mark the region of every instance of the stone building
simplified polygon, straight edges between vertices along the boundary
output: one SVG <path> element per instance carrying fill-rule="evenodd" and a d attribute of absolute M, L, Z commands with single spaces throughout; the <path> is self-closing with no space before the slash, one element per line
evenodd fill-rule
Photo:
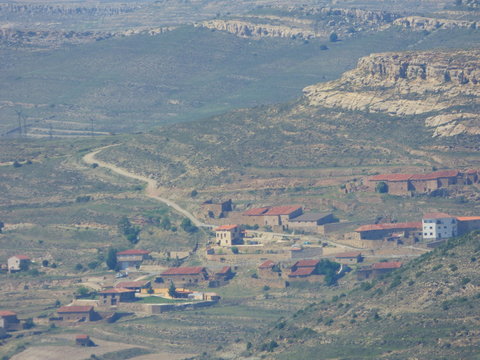
<path fill-rule="evenodd" d="M 338 222 L 338 220 L 333 214 L 329 213 L 306 213 L 288 220 L 286 227 L 290 230 L 300 230 L 314 232 L 318 232 L 318 227 L 325 224 L 331 223 Z"/>
<path fill-rule="evenodd" d="M 123 251 L 116 253 L 117 259 L 117 263 L 121 269 L 125 270 L 129 268 L 137 268 L 141 265 L 143 261 L 149 258 L 150 251 L 143 250 L 137 249 L 131 249 Z"/>
<path fill-rule="evenodd" d="M 403 264 L 400 262 L 382 262 L 378 263 L 375 263 L 370 266 L 363 267 L 357 270 L 357 280 L 363 280 L 371 278 L 375 279 L 381 277 L 381 276 L 400 268 Z"/>
<path fill-rule="evenodd" d="M 343 252 L 345 253 L 336 254 L 335 257 L 335 261 L 342 264 L 356 264 L 363 261 L 362 253 L 358 252 Z"/>
<path fill-rule="evenodd" d="M 28 270 L 31 261 L 29 257 L 25 255 L 16 255 L 9 257 L 7 261 L 8 271 L 11 273 L 16 272 L 24 270 Z"/>
<path fill-rule="evenodd" d="M 171 280 L 176 286 L 182 285 L 188 285 L 201 284 L 206 282 L 209 278 L 207 271 L 205 267 L 180 267 L 176 268 L 171 268 L 167 270 L 160 274 L 160 278 L 157 281 L 161 279 L 164 283 L 170 283 Z"/>
<path fill-rule="evenodd" d="M 59 317 L 59 320 L 63 321 L 72 322 L 88 322 L 94 320 L 95 315 L 93 306 L 85 306 L 72 305 L 68 306 L 63 306 L 56 310 Z"/>
<path fill-rule="evenodd" d="M 303 213 L 303 208 L 299 205 L 289 205 L 285 206 L 270 206 L 258 208 L 254 208 L 243 212 L 243 223 L 249 225 L 268 226 L 275 227 L 280 226 L 287 227 L 289 220 L 299 216 Z"/>
<path fill-rule="evenodd" d="M 222 225 L 214 229 L 216 237 L 216 241 L 218 245 L 223 246 L 230 246 L 243 243 L 242 228 L 238 225 Z"/>
<path fill-rule="evenodd" d="M 23 326 L 18 318 L 16 313 L 11 311 L 0 311 L 0 328 L 2 328 L 6 331 L 15 331 L 22 330 Z"/>
<path fill-rule="evenodd" d="M 201 206 L 202 212 L 205 217 L 214 218 L 222 218 L 226 216 L 226 213 L 233 211 L 232 201 L 231 199 L 224 201 L 215 201 L 211 199 L 202 203 Z"/>
<path fill-rule="evenodd" d="M 135 301 L 136 290 L 131 289 L 117 288 L 110 289 L 106 289 L 99 292 L 98 294 L 100 298 L 100 304 L 106 306 L 115 306 L 122 302 L 131 302 Z"/>

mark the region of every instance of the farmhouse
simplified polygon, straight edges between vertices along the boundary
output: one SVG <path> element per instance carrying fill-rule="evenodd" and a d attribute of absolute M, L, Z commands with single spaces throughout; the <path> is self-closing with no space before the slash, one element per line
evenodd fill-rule
<path fill-rule="evenodd" d="M 423 235 L 423 239 L 432 241 L 444 239 L 452 237 L 457 236 L 458 232 L 457 223 L 457 219 L 454 217 L 445 213 L 436 212 L 434 213 L 429 213 L 424 215 L 422 221 Z"/>
<path fill-rule="evenodd" d="M 90 339 L 89 335 L 85 334 L 80 334 L 75 336 L 75 344 L 79 346 L 81 346 L 90 347 L 95 345 L 91 339 Z"/>
<path fill-rule="evenodd" d="M 196 284 L 201 283 L 207 281 L 209 277 L 205 267 L 179 267 L 177 268 L 171 268 L 164 272 L 160 274 L 160 278 L 165 282 L 173 281 L 175 285 L 184 284 Z"/>
<path fill-rule="evenodd" d="M 234 275 L 234 274 L 230 266 L 225 266 L 220 269 L 214 272 L 213 276 L 214 276 L 215 281 L 226 282 L 231 279 Z"/>
<path fill-rule="evenodd" d="M 218 245 L 223 246 L 230 246 L 243 243 L 243 240 L 241 228 L 239 225 L 223 225 L 214 229 L 216 237 L 216 241 Z"/>
<path fill-rule="evenodd" d="M 111 289 L 107 289 L 99 292 L 98 294 L 100 297 L 100 304 L 108 306 L 115 306 L 119 303 L 124 302 L 130 302 L 135 301 L 135 296 L 136 290 L 127 289 L 119 288 L 115 288 Z"/>
<path fill-rule="evenodd" d="M 336 254 L 335 257 L 336 262 L 343 264 L 355 264 L 363 261 L 362 253 L 358 252 L 343 252 L 345 253 Z"/>
<path fill-rule="evenodd" d="M 429 193 L 441 188 L 445 188 L 457 184 L 467 185 L 479 182 L 478 173 L 476 170 L 468 170 L 464 172 L 457 170 L 443 170 L 429 173 L 407 174 L 383 174 L 374 176 L 369 179 L 369 181 L 375 184 L 383 182 L 387 185 L 387 192 L 394 195 L 410 195 L 413 193 Z"/>
<path fill-rule="evenodd" d="M 145 250 L 136 249 L 124 250 L 126 251 L 117 252 L 117 263 L 120 268 L 124 270 L 130 268 L 138 268 L 144 260 L 148 259 L 150 252 Z"/>
<path fill-rule="evenodd" d="M 14 331 L 21 330 L 24 328 L 23 327 L 15 312 L 9 311 L 0 311 L 0 328 L 2 328 L 6 331 Z"/>
<path fill-rule="evenodd" d="M 83 306 L 72 305 L 60 307 L 57 311 L 58 317 L 59 315 L 59 320 L 63 321 L 76 322 L 88 322 L 93 320 L 95 314 L 93 306 Z"/>
<path fill-rule="evenodd" d="M 116 284 L 115 287 L 116 288 L 132 290 L 139 292 L 143 289 L 146 288 L 150 288 L 151 284 L 150 281 L 124 281 Z"/>
<path fill-rule="evenodd" d="M 468 216 L 464 217 L 457 217 L 457 223 L 458 233 L 459 235 L 463 235 L 472 231 L 479 230 L 480 230 L 480 216 Z"/>
<path fill-rule="evenodd" d="M 222 218 L 226 216 L 226 213 L 231 212 L 233 208 L 231 199 L 224 201 L 214 201 L 211 199 L 206 201 L 201 204 L 202 213 L 203 213 L 205 217 L 214 218 Z"/>
<path fill-rule="evenodd" d="M 293 230 L 300 230 L 314 232 L 318 232 L 318 227 L 325 224 L 330 223 L 338 222 L 338 220 L 333 214 L 329 213 L 317 213 L 313 212 L 311 213 L 306 213 L 288 220 L 286 225 L 288 229 Z"/>
<path fill-rule="evenodd" d="M 299 260 L 291 267 L 291 271 L 288 275 L 289 280 L 299 280 L 316 281 L 320 281 L 324 279 L 324 275 L 317 275 L 316 270 L 317 265 L 319 264 L 319 260 Z"/>
<path fill-rule="evenodd" d="M 28 270 L 31 261 L 29 257 L 24 255 L 14 255 L 7 259 L 8 271 L 11 273 L 20 271 L 24 270 Z"/>
<path fill-rule="evenodd" d="M 390 272 L 400 268 L 403 264 L 400 262 L 378 262 L 380 263 L 375 263 L 370 266 L 364 267 L 357 270 L 357 280 L 364 280 L 370 278 L 377 278 Z"/>
<path fill-rule="evenodd" d="M 248 225 L 269 226 L 275 227 L 276 226 L 284 226 L 286 227 L 290 219 L 300 216 L 303 212 L 302 206 L 298 205 L 290 205 L 286 206 L 270 206 L 259 208 L 255 208 L 245 211 L 243 214 L 244 223 Z"/>

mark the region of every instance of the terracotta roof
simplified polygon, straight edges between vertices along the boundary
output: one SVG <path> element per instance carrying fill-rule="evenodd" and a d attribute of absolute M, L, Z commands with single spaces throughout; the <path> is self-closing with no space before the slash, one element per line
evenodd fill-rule
<path fill-rule="evenodd" d="M 336 254 L 335 257 L 338 258 L 356 258 L 361 256 L 361 253 L 359 252 L 343 252 L 345 253 Z"/>
<path fill-rule="evenodd" d="M 15 257 L 21 260 L 30 260 L 30 258 L 28 256 L 24 255 L 15 255 L 11 257 Z"/>
<path fill-rule="evenodd" d="M 294 267 L 315 267 L 319 262 L 319 260 L 307 259 L 309 260 L 301 260 L 297 261 L 294 265 Z"/>
<path fill-rule="evenodd" d="M 421 229 L 422 227 L 422 223 L 420 222 L 405 222 L 401 223 L 393 223 L 375 224 L 363 225 L 354 230 L 356 232 L 372 231 L 381 230 L 386 230 L 409 229 Z"/>
<path fill-rule="evenodd" d="M 135 292 L 135 290 L 122 288 L 114 288 L 110 289 L 106 289 L 99 292 L 97 293 L 100 294 L 113 294 L 130 293 Z"/>
<path fill-rule="evenodd" d="M 258 268 L 261 269 L 267 269 L 271 268 L 276 264 L 271 260 L 266 260 L 266 261 L 259 265 Z"/>
<path fill-rule="evenodd" d="M 297 270 L 292 272 L 288 275 L 289 277 L 300 276 L 307 276 L 312 275 L 315 270 L 315 267 L 301 267 L 303 268 L 298 268 Z"/>
<path fill-rule="evenodd" d="M 64 306 L 58 309 L 57 308 L 57 313 L 72 313 L 81 312 L 79 313 L 86 312 L 91 312 L 89 311 L 93 310 L 93 306 L 77 306 L 74 305 L 70 306 Z"/>
<path fill-rule="evenodd" d="M 222 225 L 214 229 L 214 231 L 225 231 L 232 230 L 238 228 L 238 225 L 233 225 L 233 224 L 231 225 Z"/>
<path fill-rule="evenodd" d="M 413 174 L 413 175 L 410 180 L 433 180 L 441 178 L 457 177 L 460 171 L 456 170 L 446 170 L 444 171 L 439 171 L 430 173 L 422 174 Z"/>
<path fill-rule="evenodd" d="M 160 274 L 163 275 L 193 275 L 202 273 L 205 269 L 204 267 L 181 267 L 177 268 L 171 268 Z"/>
<path fill-rule="evenodd" d="M 0 311 L 0 317 L 9 316 L 14 316 L 18 315 L 16 313 L 11 311 L 6 310 L 4 311 Z"/>
<path fill-rule="evenodd" d="M 269 207 L 264 207 L 260 208 L 253 208 L 243 212 L 243 215 L 250 216 L 259 216 L 264 215 L 265 212 L 271 208 Z"/>
<path fill-rule="evenodd" d="M 372 177 L 368 180 L 373 181 L 389 181 L 393 182 L 398 181 L 407 181 L 414 175 L 410 174 L 381 174 Z"/>
<path fill-rule="evenodd" d="M 120 251 L 122 252 L 117 252 L 117 255 L 145 255 L 150 253 L 150 251 L 143 250 L 137 249 L 128 249 L 130 250 Z"/>
<path fill-rule="evenodd" d="M 462 221 L 476 221 L 480 220 L 480 216 L 467 216 L 465 217 L 457 217 L 457 220 Z"/>
<path fill-rule="evenodd" d="M 288 215 L 298 210 L 298 209 L 302 209 L 302 206 L 298 205 L 291 205 L 287 206 L 278 206 L 272 207 L 264 214 L 268 216 L 284 215 Z"/>
<path fill-rule="evenodd" d="M 439 212 L 431 212 L 433 213 L 428 213 L 424 214 L 423 219 L 438 219 L 447 218 L 451 218 L 454 217 L 450 215 L 445 213 Z"/>
<path fill-rule="evenodd" d="M 372 269 L 396 269 L 401 267 L 402 266 L 402 262 L 379 262 L 381 263 L 376 263 L 372 265 Z"/>
<path fill-rule="evenodd" d="M 223 274 L 227 274 L 230 270 L 231 272 L 231 267 L 229 266 L 225 266 L 223 267 L 219 270 L 214 273 L 216 274 L 221 275 Z"/>
<path fill-rule="evenodd" d="M 304 214 L 289 220 L 289 222 L 308 222 L 317 221 L 322 219 L 333 214 L 329 213 L 307 213 L 305 214 Z"/>
<path fill-rule="evenodd" d="M 469 169 L 464 173 L 469 174 L 477 174 L 477 170 L 473 169 Z"/>
<path fill-rule="evenodd" d="M 124 282 L 120 282 L 114 286 L 116 287 L 114 288 L 121 288 L 125 289 L 134 288 L 140 288 L 146 286 L 148 283 L 148 281 L 122 281 Z"/>
<path fill-rule="evenodd" d="M 79 340 L 88 340 L 90 338 L 89 335 L 85 334 L 78 334 L 77 336 L 76 334 L 76 339 Z"/>

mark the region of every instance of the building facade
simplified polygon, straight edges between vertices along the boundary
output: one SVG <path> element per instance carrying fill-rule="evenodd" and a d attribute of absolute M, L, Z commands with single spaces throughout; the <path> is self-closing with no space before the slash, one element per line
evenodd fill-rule
<path fill-rule="evenodd" d="M 424 240 L 431 241 L 446 239 L 457 236 L 458 232 L 457 220 L 456 218 L 444 213 L 429 213 L 424 215 L 422 220 L 423 236 Z"/>
<path fill-rule="evenodd" d="M 7 262 L 8 270 L 10 273 L 24 270 L 28 270 L 31 261 L 29 257 L 24 255 L 15 255 L 9 258 L 8 258 Z"/>
<path fill-rule="evenodd" d="M 230 246 L 238 244 L 242 244 L 243 240 L 242 231 L 240 225 L 223 225 L 214 229 L 216 238 L 216 243 L 221 246 Z"/>

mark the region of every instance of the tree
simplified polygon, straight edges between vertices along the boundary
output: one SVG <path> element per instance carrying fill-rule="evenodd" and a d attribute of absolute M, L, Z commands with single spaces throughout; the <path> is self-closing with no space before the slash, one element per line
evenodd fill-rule
<path fill-rule="evenodd" d="M 379 193 L 387 193 L 388 191 L 388 185 L 384 182 L 379 182 L 376 187 L 376 191 Z"/>
<path fill-rule="evenodd" d="M 113 270 L 116 268 L 117 264 L 116 249 L 112 248 L 111 247 L 108 251 L 106 260 L 106 264 L 108 268 L 108 269 Z"/>
<path fill-rule="evenodd" d="M 48 267 L 49 263 L 49 261 L 45 259 L 45 260 L 42 261 L 42 266 L 44 267 Z"/>
<path fill-rule="evenodd" d="M 191 195 L 192 198 L 197 196 L 198 195 L 198 191 L 196 190 L 192 190 Z"/>
<path fill-rule="evenodd" d="M 176 288 L 172 280 L 170 283 L 170 285 L 168 291 L 169 296 L 173 298 L 176 298 L 177 296 Z"/>
<path fill-rule="evenodd" d="M 2 233 L 4 226 L 5 226 L 3 222 L 1 220 L 0 223 L 0 233 Z"/>
<path fill-rule="evenodd" d="M 120 233 L 124 235 L 126 235 L 131 226 L 132 226 L 128 218 L 129 217 L 123 216 L 120 220 L 117 225 Z"/>
<path fill-rule="evenodd" d="M 231 246 L 231 250 L 233 254 L 238 254 L 239 252 L 239 251 L 238 247 L 234 247 L 236 246 L 232 247 Z"/>
<path fill-rule="evenodd" d="M 190 219 L 186 218 L 182 220 L 181 225 L 180 225 L 183 230 L 188 233 L 193 233 L 199 230 L 198 229 L 195 225 L 193 225 Z"/>
<path fill-rule="evenodd" d="M 338 41 L 338 35 L 334 32 L 330 34 L 329 39 L 330 42 L 334 42 Z"/>
<path fill-rule="evenodd" d="M 163 217 L 160 223 L 160 227 L 164 229 L 165 230 L 170 230 L 171 226 L 171 223 L 169 217 L 165 216 L 166 217 Z"/>

